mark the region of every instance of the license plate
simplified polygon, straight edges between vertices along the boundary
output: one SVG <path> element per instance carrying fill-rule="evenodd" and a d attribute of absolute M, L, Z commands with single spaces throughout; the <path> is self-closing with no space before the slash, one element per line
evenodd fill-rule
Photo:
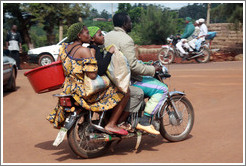
<path fill-rule="evenodd" d="M 53 144 L 53 146 L 57 146 L 56 147 L 60 145 L 60 144 L 64 139 L 67 132 L 67 129 L 63 127 L 62 127 L 59 132 Z"/>

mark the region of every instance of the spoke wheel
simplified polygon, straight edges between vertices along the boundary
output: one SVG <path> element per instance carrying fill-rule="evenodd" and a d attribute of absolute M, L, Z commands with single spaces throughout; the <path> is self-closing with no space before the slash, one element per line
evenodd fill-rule
<path fill-rule="evenodd" d="M 167 64 L 171 64 L 174 60 L 174 52 L 170 50 L 165 49 L 167 48 L 162 48 L 158 54 L 158 58 L 161 63 L 165 65 Z"/>
<path fill-rule="evenodd" d="M 160 132 L 163 137 L 168 140 L 173 142 L 185 140 L 193 127 L 194 119 L 194 113 L 192 105 L 186 97 L 179 95 L 171 97 L 171 100 L 173 100 L 180 116 L 182 120 L 178 120 L 175 113 L 173 108 L 169 104 L 165 103 L 162 108 L 161 113 L 161 121 Z"/>
<path fill-rule="evenodd" d="M 74 126 L 69 130 L 68 135 L 68 141 L 70 146 L 74 153 L 83 158 L 90 158 L 97 157 L 103 155 L 108 148 L 110 146 L 111 142 L 91 142 L 88 137 L 90 133 L 94 133 L 96 131 L 95 130 L 88 122 L 84 121 L 84 117 L 80 117 L 82 118 L 78 119 Z"/>
<path fill-rule="evenodd" d="M 209 49 L 205 48 L 204 47 L 202 51 L 201 51 L 203 55 L 195 59 L 198 63 L 207 63 L 210 59 L 210 53 Z"/>

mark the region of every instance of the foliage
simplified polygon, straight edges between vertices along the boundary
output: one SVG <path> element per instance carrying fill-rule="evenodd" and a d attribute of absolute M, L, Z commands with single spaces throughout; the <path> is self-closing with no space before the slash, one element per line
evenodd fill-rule
<path fill-rule="evenodd" d="M 147 6 L 144 4 L 143 6 L 140 2 L 138 5 L 136 3 L 134 6 L 130 6 L 132 5 L 128 3 L 119 3 L 118 6 L 118 11 L 116 11 L 116 13 L 123 12 L 124 12 L 128 13 L 130 17 L 133 24 L 133 28 L 136 22 L 137 24 L 140 20 L 142 12 L 147 9 Z"/>
<path fill-rule="evenodd" d="M 109 21 L 104 22 L 100 21 L 84 20 L 84 22 L 87 27 L 92 26 L 98 26 L 99 27 L 104 31 L 108 32 L 112 30 L 113 29 L 113 25 L 112 22 L 107 22 Z"/>
<path fill-rule="evenodd" d="M 99 15 L 98 10 L 93 8 L 94 9 L 90 9 L 92 10 L 90 11 L 88 19 L 91 19 L 100 17 L 100 13 Z"/>
<path fill-rule="evenodd" d="M 198 20 L 196 19 L 202 18 L 206 19 L 207 12 L 207 8 L 206 5 L 208 4 L 195 3 L 194 4 L 183 7 L 179 10 L 179 18 L 191 17 L 194 20 Z"/>
<path fill-rule="evenodd" d="M 30 35 L 32 39 L 33 43 L 36 46 L 34 47 L 39 47 L 47 45 L 47 38 L 45 34 L 46 34 L 44 30 L 43 29 L 44 25 L 39 25 L 41 26 L 33 26 L 30 30 Z"/>
<path fill-rule="evenodd" d="M 104 9 L 101 13 L 101 17 L 107 19 L 109 19 L 111 16 L 112 15 L 108 13 L 110 12 L 108 12 Z"/>
<path fill-rule="evenodd" d="M 17 25 L 23 39 L 23 46 L 25 50 L 33 44 L 38 47 L 59 42 L 58 41 L 59 31 L 59 26 L 63 26 L 63 34 L 65 34 L 69 26 L 74 23 L 83 20 L 88 27 L 93 25 L 98 26 L 103 30 L 108 32 L 112 30 L 113 26 L 112 22 L 92 21 L 93 18 L 101 17 L 107 19 L 112 17 L 105 9 L 100 13 L 95 9 L 93 9 L 89 3 L 3 3 L 3 45 L 5 45 L 6 34 L 13 24 Z M 131 18 L 133 24 L 133 28 L 130 34 L 134 40 L 136 44 L 163 44 L 166 42 L 166 38 L 172 34 L 178 33 L 182 34 L 185 28 L 185 22 L 184 20 L 186 16 L 192 17 L 193 21 L 202 18 L 206 19 L 207 15 L 207 3 L 194 3 L 176 10 L 172 10 L 163 7 L 145 3 L 136 3 L 132 5 L 129 3 L 118 3 L 118 10 L 114 13 L 123 12 L 127 12 Z M 243 21 L 243 3 L 211 3 L 211 13 L 210 22 L 231 22 L 236 24 L 234 25 L 242 25 Z"/>
<path fill-rule="evenodd" d="M 24 4 L 16 3 L 3 3 L 3 24 L 4 22 L 3 28 L 6 30 L 10 30 L 13 24 L 17 25 L 18 27 L 18 31 L 19 31 L 24 42 L 28 44 L 28 46 L 31 46 L 31 39 L 28 32 L 29 30 L 35 23 L 36 22 L 32 21 L 33 16 L 28 13 L 28 12 L 24 10 L 25 5 Z"/>
<path fill-rule="evenodd" d="M 218 22 L 226 22 L 235 23 L 235 28 L 239 28 L 238 27 L 241 22 L 242 25 L 243 21 L 243 3 L 223 3 L 225 4 L 221 4 L 215 8 L 214 7 L 211 11 L 211 16 Z"/>
<path fill-rule="evenodd" d="M 68 3 L 31 3 L 26 5 L 26 10 L 36 17 L 33 20 L 37 21 L 45 26 L 42 28 L 46 31 L 47 41 L 48 39 L 48 44 L 54 44 L 55 42 L 55 37 L 54 30 L 55 26 L 64 25 L 62 24 L 70 25 L 76 22 L 78 22 L 79 18 L 86 17 L 88 16 L 90 9 L 91 6 L 88 4 Z"/>
<path fill-rule="evenodd" d="M 166 38 L 171 34 L 177 33 L 176 32 L 176 24 L 174 20 L 172 13 L 171 15 L 169 10 L 165 8 L 163 9 L 159 6 L 148 6 L 146 12 L 142 12 L 141 19 L 139 23 L 134 27 L 133 32 L 133 39 L 135 35 L 139 35 L 138 41 L 140 38 L 141 42 L 142 43 L 135 43 L 138 44 L 162 44 L 166 42 Z"/>

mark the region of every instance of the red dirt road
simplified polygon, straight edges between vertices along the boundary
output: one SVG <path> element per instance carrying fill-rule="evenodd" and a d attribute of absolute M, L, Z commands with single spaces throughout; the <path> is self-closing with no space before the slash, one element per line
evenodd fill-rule
<path fill-rule="evenodd" d="M 114 152 L 108 151 L 104 156 L 92 159 L 78 159 L 71 150 L 66 139 L 58 148 L 51 146 L 56 137 L 58 130 L 54 129 L 50 123 L 45 119 L 48 114 L 55 106 L 58 100 L 51 95 L 60 92 L 60 90 L 42 94 L 36 94 L 27 79 L 23 74 L 29 70 L 20 70 L 18 74 L 17 81 L 18 91 L 10 93 L 3 93 L 2 128 L 3 147 L 3 159 L 0 161 L 4 164 L 9 163 L 56 163 L 61 164 L 78 163 L 82 164 L 91 163 L 181 163 L 242 163 L 244 154 L 243 151 L 244 142 L 243 135 L 244 126 L 243 93 L 243 62 L 213 62 L 205 64 L 173 64 L 168 67 L 172 75 L 171 79 L 167 81 L 170 90 L 174 89 L 185 92 L 193 105 L 195 112 L 195 121 L 193 129 L 189 138 L 185 141 L 173 143 L 168 142 L 160 136 L 153 138 L 149 136 L 145 136 L 142 141 L 138 153 L 133 152 L 136 140 L 132 139 L 124 140 L 114 148 Z"/>

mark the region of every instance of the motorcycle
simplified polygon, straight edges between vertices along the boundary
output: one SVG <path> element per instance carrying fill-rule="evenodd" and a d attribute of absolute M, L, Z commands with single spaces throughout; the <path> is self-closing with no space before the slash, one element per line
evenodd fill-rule
<path fill-rule="evenodd" d="M 183 48 L 189 53 L 187 57 L 183 57 L 185 56 L 177 49 L 176 45 L 180 40 L 180 36 L 178 35 L 175 36 L 171 35 L 171 36 L 167 38 L 168 45 L 163 45 L 161 50 L 159 51 L 158 56 L 159 61 L 160 61 L 164 64 L 171 64 L 174 60 L 175 56 L 178 57 L 182 58 L 182 60 L 190 60 L 194 59 L 199 63 L 205 63 L 209 61 L 211 53 L 210 52 L 210 43 L 206 43 L 204 40 L 201 44 L 200 50 L 196 52 L 195 51 L 191 52 L 188 51 L 187 48 Z"/>
<path fill-rule="evenodd" d="M 66 120 L 65 118 L 63 128 L 62 126 L 52 146 L 57 146 L 64 140 L 66 133 L 68 142 L 73 152 L 81 158 L 91 158 L 103 155 L 110 147 L 113 142 L 119 143 L 121 140 L 136 137 L 137 141 L 135 148 L 136 151 L 140 144 L 143 135 L 149 135 L 155 137 L 155 136 L 140 130 L 135 129 L 139 120 L 143 114 L 144 106 L 136 113 L 131 113 L 127 120 L 131 124 L 132 128 L 128 132 L 129 134 L 125 136 L 114 134 L 104 129 L 104 127 L 110 117 L 111 111 L 97 112 L 87 111 L 77 104 L 71 95 L 65 95 L 55 94 L 54 96 L 58 97 L 60 105 L 64 107 Z M 160 133 L 162 137 L 171 142 L 175 142 L 184 140 L 187 138 L 193 127 L 194 121 L 194 111 L 191 103 L 186 96 L 184 92 L 176 91 L 168 92 L 167 96 L 159 108 L 158 113 L 152 118 L 151 123 Z M 155 77 L 164 83 L 164 80 L 171 77 L 166 67 L 158 61 L 153 63 L 161 65 L 162 70 L 156 73 Z"/>

